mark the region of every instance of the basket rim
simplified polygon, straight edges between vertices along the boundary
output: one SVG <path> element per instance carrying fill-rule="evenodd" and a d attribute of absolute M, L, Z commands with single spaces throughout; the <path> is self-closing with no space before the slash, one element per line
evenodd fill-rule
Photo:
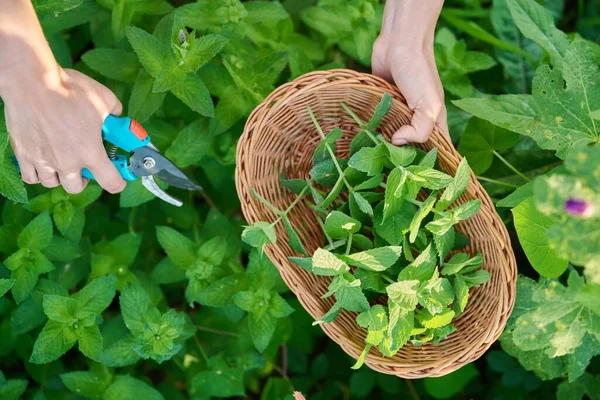
<path fill-rule="evenodd" d="M 474 186 L 482 201 L 482 207 L 486 207 L 490 214 L 489 226 L 500 240 L 505 258 L 501 264 L 505 286 L 499 294 L 501 307 L 496 308 L 494 318 L 497 324 L 486 327 L 486 334 L 482 335 L 462 352 L 442 362 L 435 360 L 428 362 L 424 360 L 415 368 L 414 363 L 402 364 L 377 354 L 371 349 L 364 363 L 374 370 L 407 378 L 420 378 L 428 376 L 439 376 L 447 374 L 480 357 L 500 335 L 514 306 L 516 281 L 516 263 L 509 236 L 488 195 L 471 172 L 469 187 Z M 408 115 L 412 115 L 398 89 L 389 83 L 375 76 L 346 69 L 337 69 L 308 73 L 278 87 L 250 114 L 238 145 L 236 157 L 236 186 L 241 203 L 244 216 L 249 223 L 254 223 L 250 209 L 252 200 L 248 199 L 246 154 L 252 151 L 254 127 L 262 124 L 293 100 L 312 92 L 332 87 L 357 88 L 365 88 L 367 79 L 370 87 L 390 93 L 396 102 L 400 103 L 404 112 Z M 313 318 L 321 317 L 310 310 L 309 304 L 311 300 L 298 291 L 298 287 L 287 280 L 284 271 L 290 267 L 278 263 L 271 250 L 276 244 L 267 246 L 265 252 L 278 269 L 287 284 L 303 306 Z M 342 347 L 345 352 L 355 358 L 363 351 L 357 343 L 337 337 L 329 325 L 335 325 L 335 323 L 319 325 L 327 335 Z M 436 126 L 429 141 L 434 141 L 448 150 L 449 154 L 459 161 L 461 158 L 447 136 Z M 442 341 L 437 347 L 445 347 Z"/>

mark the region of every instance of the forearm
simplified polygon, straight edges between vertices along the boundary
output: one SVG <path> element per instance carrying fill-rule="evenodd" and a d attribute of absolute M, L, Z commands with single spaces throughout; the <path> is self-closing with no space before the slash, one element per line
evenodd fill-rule
<path fill-rule="evenodd" d="M 408 47 L 412 47 L 432 44 L 436 25 L 438 19 L 443 5 L 444 0 L 387 0 L 385 7 L 381 37 L 383 37 L 392 44 Z"/>
<path fill-rule="evenodd" d="M 0 97 L 5 97 L 17 90 L 25 90 L 41 82 L 47 85 L 53 85 L 58 83 L 60 79 L 60 69 L 46 40 L 30 0 L 0 0 Z"/>

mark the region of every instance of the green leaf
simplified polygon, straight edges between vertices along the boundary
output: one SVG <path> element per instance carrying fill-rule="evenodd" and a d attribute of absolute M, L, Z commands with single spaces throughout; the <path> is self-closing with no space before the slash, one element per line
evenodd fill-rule
<path fill-rule="evenodd" d="M 170 359 L 181 350 L 181 345 L 176 342 L 183 334 L 184 325 L 186 321 L 184 314 L 178 313 L 175 310 L 171 309 L 164 313 L 157 321 L 146 321 L 146 325 L 143 332 L 135 334 L 137 341 L 134 350 L 144 359 L 152 359 L 160 363 Z"/>
<path fill-rule="evenodd" d="M 398 277 L 399 280 L 414 280 L 425 281 L 431 279 L 433 273 L 435 269 L 437 262 L 435 247 L 430 243 L 426 249 L 410 264 L 401 271 Z"/>
<path fill-rule="evenodd" d="M 412 204 L 408 202 L 403 202 L 397 213 L 384 220 L 381 211 L 384 206 L 379 205 L 375 210 L 373 222 L 375 233 L 387 241 L 390 245 L 397 246 L 403 243 L 405 233 L 409 231 L 410 225 L 412 220 L 412 216 L 416 213 L 416 207 Z"/>
<path fill-rule="evenodd" d="M 417 318 L 424 328 L 437 328 L 445 326 L 449 324 L 452 320 L 455 314 L 455 312 L 451 310 L 446 310 L 442 312 L 432 316 L 429 312 L 423 312 L 417 315 Z"/>
<path fill-rule="evenodd" d="M 334 278 L 344 282 L 341 286 L 334 291 L 338 306 L 349 311 L 363 312 L 368 310 L 370 306 L 360 286 L 361 281 L 352 277 L 346 277 L 342 275 Z"/>
<path fill-rule="evenodd" d="M 351 195 L 351 202 L 353 201 L 360 210 L 364 213 L 368 215 L 373 215 L 373 210 L 371 205 L 369 201 L 362 195 L 358 192 L 352 192 Z"/>
<path fill-rule="evenodd" d="M 466 158 L 463 158 L 460 163 L 457 169 L 453 180 L 444 191 L 437 203 L 435 207 L 439 210 L 445 209 L 450 205 L 466 190 L 470 181 L 470 168 Z"/>
<path fill-rule="evenodd" d="M 2 399 L 9 400 L 17 400 L 21 399 L 28 386 L 28 381 L 21 379 L 14 379 L 6 380 L 0 371 L 0 395 Z"/>
<path fill-rule="evenodd" d="M 373 271 L 383 271 L 394 265 L 399 258 L 402 252 L 402 247 L 398 246 L 388 246 L 386 247 L 381 247 L 361 252 L 343 256 L 343 259 L 350 265 Z"/>
<path fill-rule="evenodd" d="M 78 305 L 76 301 L 70 298 L 57 295 L 45 295 L 43 298 L 43 305 L 44 311 L 47 316 L 51 320 L 63 323 L 69 323 L 71 324 L 77 321 L 77 313 Z"/>
<path fill-rule="evenodd" d="M 184 235 L 169 227 L 160 226 L 156 228 L 158 241 L 169 257 L 176 265 L 185 270 L 193 266 L 196 260 L 196 252 L 194 243 Z"/>
<path fill-rule="evenodd" d="M 272 338 L 276 327 L 276 318 L 269 313 L 261 313 L 263 314 L 250 313 L 248 316 L 248 324 L 252 341 L 258 351 L 262 353 L 266 349 Z"/>
<path fill-rule="evenodd" d="M 449 185 L 452 181 L 451 177 L 444 173 L 434 169 L 427 166 L 411 166 L 406 169 L 409 173 L 409 179 L 418 184 L 429 189 L 436 190 L 444 188 Z"/>
<path fill-rule="evenodd" d="M 365 147 L 360 150 L 351 157 L 348 162 L 349 166 L 358 170 L 366 173 L 370 176 L 372 176 L 380 174 L 386 162 L 388 153 L 384 144 L 380 144 L 373 148 L 369 147 Z"/>
<path fill-rule="evenodd" d="M 251 287 L 256 289 L 261 288 L 268 290 L 272 289 L 281 283 L 281 278 L 278 271 L 268 258 L 268 257 L 255 251 L 250 254 L 250 260 L 247 269 L 246 274 L 250 282 Z"/>
<path fill-rule="evenodd" d="M 27 193 L 23 182 L 17 169 L 9 159 L 4 158 L 4 155 L 0 154 L 0 194 L 13 201 L 19 203 L 27 203 Z M 0 135 L 0 140 L 4 140 L 3 139 Z M 7 134 L 5 138 L 9 138 Z"/>
<path fill-rule="evenodd" d="M 17 241 L 18 246 L 23 249 L 40 250 L 47 248 L 51 241 L 53 234 L 53 226 L 49 215 L 47 212 L 43 212 L 27 225 L 19 235 Z"/>
<path fill-rule="evenodd" d="M 95 48 L 84 53 L 81 58 L 84 63 L 91 69 L 108 78 L 125 82 L 133 82 L 140 67 L 138 60 L 135 53 L 119 49 L 103 48 Z"/>
<path fill-rule="evenodd" d="M 244 22 L 249 24 L 262 23 L 268 23 L 288 18 L 289 15 L 283 5 L 277 2 L 261 1 L 252 1 L 243 5 L 247 12 Z"/>
<path fill-rule="evenodd" d="M 223 356 L 217 356 L 210 359 L 209 364 L 212 370 L 206 371 L 202 371 L 193 376 L 191 383 L 191 393 L 196 394 L 201 393 L 210 396 L 226 397 L 245 396 L 244 377 L 244 370 L 240 368 L 232 368 L 223 358 Z"/>
<path fill-rule="evenodd" d="M 457 276 L 454 280 L 454 291 L 456 296 L 456 300 L 452 307 L 457 315 L 463 312 L 468 302 L 469 296 L 469 290 L 467 285 L 464 280 Z"/>
<path fill-rule="evenodd" d="M 77 330 L 78 337 L 79 349 L 85 356 L 95 361 L 99 362 L 102 352 L 102 337 L 99 329 L 97 325 L 88 326 L 82 328 L 84 329 Z"/>
<path fill-rule="evenodd" d="M 201 118 L 188 125 L 177 134 L 177 136 L 165 153 L 166 156 L 181 168 L 187 167 L 193 165 L 197 165 L 210 150 L 214 138 L 217 134 L 216 125 L 206 118 Z"/>
<path fill-rule="evenodd" d="M 236 274 L 224 277 L 211 284 L 207 287 L 201 290 L 198 295 L 194 300 L 203 305 L 213 307 L 224 307 L 232 303 L 233 296 L 238 293 L 248 288 L 248 283 L 244 276 L 240 274 Z"/>
<path fill-rule="evenodd" d="M 271 243 L 276 243 L 277 238 L 274 226 L 266 222 L 258 221 L 252 225 L 245 228 L 242 234 L 242 240 L 249 245 L 258 249 L 261 254 L 265 246 Z"/>
<path fill-rule="evenodd" d="M 69 390 L 75 394 L 91 398 L 101 398 L 104 393 L 109 386 L 110 385 L 111 375 L 107 374 L 100 374 L 89 371 L 77 371 L 75 372 L 64 373 L 60 375 L 60 377 L 63 383 Z"/>
<path fill-rule="evenodd" d="M 448 399 L 458 395 L 462 391 L 466 388 L 469 383 L 479 376 L 479 371 L 471 364 L 467 364 L 467 365 L 458 370 L 439 378 L 425 378 L 423 381 L 426 392 L 435 399 Z"/>
<path fill-rule="evenodd" d="M 206 86 L 200 78 L 195 74 L 187 73 L 184 79 L 171 89 L 171 92 L 191 109 L 206 117 L 214 117 L 214 106 L 208 90 Z"/>
<path fill-rule="evenodd" d="M 144 69 L 153 77 L 156 78 L 162 69 L 164 59 L 168 50 L 158 39 L 147 32 L 141 29 L 134 27 L 127 27 L 126 31 L 127 37 L 137 56 Z"/>
<path fill-rule="evenodd" d="M 457 274 L 462 271 L 466 269 L 466 271 L 470 272 L 482 266 L 484 260 L 482 255 L 478 254 L 474 257 L 470 258 L 468 254 L 464 253 L 455 253 L 449 261 L 444 263 L 444 267 L 441 271 L 442 275 L 452 275 Z"/>
<path fill-rule="evenodd" d="M 410 311 L 414 309 L 418 303 L 417 290 L 420 282 L 417 280 L 403 280 L 389 285 L 386 289 L 390 301 L 404 310 Z"/>
<path fill-rule="evenodd" d="M 405 169 L 394 168 L 388 176 L 387 183 L 386 181 L 385 198 L 383 212 L 383 221 L 387 221 L 392 216 L 394 216 L 400 212 L 404 203 L 404 197 L 407 191 L 405 185 L 408 174 Z"/>
<path fill-rule="evenodd" d="M 410 224 L 410 234 L 409 239 L 411 243 L 414 243 L 416 239 L 422 222 L 425 217 L 430 213 L 434 206 L 437 199 L 434 193 L 428 197 L 428 198 L 420 207 L 416 214 L 414 216 Z"/>
<path fill-rule="evenodd" d="M 462 137 L 458 150 L 468 161 L 475 174 L 482 174 L 488 170 L 492 164 L 495 151 L 505 150 L 515 145 L 519 136 L 504 129 L 500 129 L 486 121 L 474 117 L 469 123 Z"/>
<path fill-rule="evenodd" d="M 37 250 L 21 249 L 9 257 L 4 263 L 11 272 L 11 279 L 14 279 L 15 281 L 12 287 L 12 293 L 17 305 L 27 298 L 34 288 L 38 280 L 39 275 L 54 270 L 54 265 L 42 254 Z"/>
<path fill-rule="evenodd" d="M 560 66 L 569 45 L 569 42 L 566 35 L 554 26 L 554 19 L 551 13 L 545 7 L 530 0 L 507 0 L 514 21 L 521 31 L 524 36 L 534 41 L 544 48 L 549 54 L 554 65 Z"/>
<path fill-rule="evenodd" d="M 45 364 L 53 361 L 59 358 L 69 350 L 75 344 L 77 337 L 70 331 L 70 327 L 62 323 L 54 321 L 48 321 L 40 333 L 34 345 L 32 353 L 29 362 L 36 364 Z"/>
<path fill-rule="evenodd" d="M 517 207 L 513 209 L 513 214 L 517 233 L 526 255 L 529 261 L 536 271 L 545 277 L 558 277 L 565 271 L 568 265 L 568 260 L 562 259 L 556 251 L 551 248 L 547 236 L 547 231 L 554 223 L 553 219 L 542 214 L 536 209 L 533 201 L 531 198 L 520 203 Z"/>
<path fill-rule="evenodd" d="M 434 315 L 439 313 L 453 302 L 455 295 L 453 287 L 449 280 L 445 278 L 440 278 L 437 276 L 434 277 L 420 286 L 418 295 L 419 303 L 422 306 L 430 313 Z"/>
<path fill-rule="evenodd" d="M 99 315 L 110 305 L 114 297 L 116 290 L 116 279 L 114 275 L 109 275 L 111 276 L 102 277 L 95 279 L 78 292 L 74 294 L 71 298 L 77 302 L 78 316 L 80 319 L 84 315 L 88 314 Z"/>
<path fill-rule="evenodd" d="M 596 328 L 600 322 L 600 317 L 577 300 L 577 294 L 583 285 L 585 281 L 573 270 L 569 275 L 567 287 L 555 281 L 536 286 L 532 292 L 533 307 L 516 319 L 516 325 L 512 337 L 516 346 L 520 349 L 526 351 L 543 350 L 548 357 L 557 357 L 573 353 L 582 343 L 585 335 L 589 330 L 590 334 L 597 332 Z"/>
<path fill-rule="evenodd" d="M 142 124 L 146 121 L 162 106 L 167 93 L 165 92 L 154 93 L 152 90 L 154 80 L 149 74 L 142 70 L 140 70 L 135 80 L 129 101 L 128 108 L 128 115 Z"/>
<path fill-rule="evenodd" d="M 140 284 L 128 284 L 123 289 L 121 293 L 120 300 L 121 312 L 125 323 L 128 329 L 137 337 L 143 334 L 148 323 L 158 324 L 160 320 L 160 314 L 157 309 L 153 306 L 147 293 Z"/>
<path fill-rule="evenodd" d="M 332 253 L 326 250 L 320 248 L 315 251 L 312 257 L 312 265 L 313 271 L 316 275 L 327 276 L 336 276 L 348 271 L 349 269 L 348 265 L 338 258 Z"/>
<path fill-rule="evenodd" d="M 362 225 L 358 220 L 354 219 L 339 211 L 332 211 L 327 217 L 325 221 L 325 231 L 332 239 L 341 239 L 346 238 L 350 235 L 356 233 L 361 229 Z"/>
<path fill-rule="evenodd" d="M 13 285 L 15 281 L 14 279 L 0 279 L 0 297 L 1 297 L 9 291 Z"/>
<path fill-rule="evenodd" d="M 384 93 L 381 100 L 376 107 L 373 115 L 367 124 L 367 128 L 372 131 L 378 128 L 381 123 L 383 118 L 388 114 L 391 108 L 392 102 L 392 97 L 388 93 Z"/>
<path fill-rule="evenodd" d="M 112 30 L 114 37 L 118 40 L 122 38 L 125 34 L 126 27 L 130 24 L 133 18 L 135 11 L 134 5 L 126 0 L 115 0 L 112 12 Z"/>
<path fill-rule="evenodd" d="M 222 36 L 213 34 L 208 34 L 192 41 L 187 51 L 187 53 L 180 62 L 180 66 L 190 72 L 196 73 L 195 72 L 209 61 L 217 54 L 218 54 L 227 43 L 228 39 Z"/>
<path fill-rule="evenodd" d="M 417 155 L 417 152 L 415 148 L 411 146 L 403 146 L 399 147 L 385 141 L 384 140 L 384 144 L 387 151 L 387 157 L 392 164 L 397 167 L 405 167 L 411 164 L 415 159 Z"/>
<path fill-rule="evenodd" d="M 103 399 L 108 400 L 124 400 L 138 397 L 147 400 L 165 400 L 162 394 L 151 386 L 146 383 L 127 375 L 118 375 L 109 387 L 104 394 Z"/>
<path fill-rule="evenodd" d="M 600 389 L 600 377 L 586 373 L 579 379 L 573 382 L 564 381 L 557 386 L 557 400 L 580 400 L 585 398 L 596 399 Z"/>
<path fill-rule="evenodd" d="M 304 255 L 308 255 L 308 254 L 303 245 L 301 240 L 296 231 L 289 220 L 287 216 L 283 216 L 283 220 L 285 228 L 288 238 L 289 245 L 296 251 Z"/>

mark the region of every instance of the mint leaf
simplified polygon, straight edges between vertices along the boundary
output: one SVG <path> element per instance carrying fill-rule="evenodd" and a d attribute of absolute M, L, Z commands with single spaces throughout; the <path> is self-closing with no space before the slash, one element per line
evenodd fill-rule
<path fill-rule="evenodd" d="M 434 315 L 433 315 L 426 311 L 417 314 L 417 318 L 423 327 L 428 328 L 439 328 L 448 325 L 452 320 L 455 314 L 454 310 L 446 310 L 442 312 Z"/>
<path fill-rule="evenodd" d="M 166 92 L 153 93 L 152 89 L 154 80 L 149 74 L 142 70 L 140 70 L 135 80 L 129 101 L 128 108 L 128 113 L 130 117 L 141 123 L 143 123 L 149 119 L 162 105 L 166 96 Z"/>
<path fill-rule="evenodd" d="M 190 72 L 196 73 L 195 72 L 209 61 L 217 54 L 218 54 L 227 43 L 228 39 L 222 36 L 213 34 L 209 34 L 193 40 L 192 40 L 187 51 L 187 53 L 180 62 L 180 66 Z"/>
<path fill-rule="evenodd" d="M 318 248 L 315 252 L 312 257 L 312 263 L 313 273 L 323 276 L 336 276 L 348 271 L 349 267 L 342 261 L 333 254 L 323 249 Z"/>
<path fill-rule="evenodd" d="M 132 52 L 119 49 L 105 48 L 96 48 L 86 52 L 81 56 L 82 60 L 89 68 L 108 78 L 125 82 L 133 82 L 140 66 L 136 55 Z"/>
<path fill-rule="evenodd" d="M 47 315 L 49 319 L 59 322 L 68 323 L 73 323 L 77 321 L 78 302 L 70 298 L 57 295 L 45 295 L 43 298 L 43 306 L 45 314 Z"/>
<path fill-rule="evenodd" d="M 404 310 L 409 311 L 413 310 L 418 303 L 418 298 L 417 291 L 420 282 L 417 280 L 403 280 L 389 285 L 386 289 L 389 300 L 396 305 Z"/>
<path fill-rule="evenodd" d="M 1 297 L 9 291 L 13 285 L 15 281 L 14 279 L 0 279 L 0 297 Z"/>
<path fill-rule="evenodd" d="M 34 345 L 32 353 L 29 362 L 36 364 L 43 364 L 48 363 L 57 359 L 67 352 L 77 342 L 77 336 L 72 332 L 71 327 L 59 322 L 50 320 L 46 324 L 40 333 Z"/>
<path fill-rule="evenodd" d="M 373 115 L 367 124 L 367 128 L 370 130 L 374 130 L 379 127 L 381 123 L 383 118 L 388 114 L 391 108 L 392 102 L 392 97 L 388 93 L 384 93 L 381 100 L 376 107 Z"/>
<path fill-rule="evenodd" d="M 410 264 L 401 271 L 398 277 L 399 280 L 414 280 L 425 281 L 431 279 L 435 269 L 437 262 L 435 247 L 430 243 L 427 248 Z"/>
<path fill-rule="evenodd" d="M 373 148 L 365 147 L 360 150 L 351 157 L 348 162 L 349 166 L 358 170 L 367 173 L 370 177 L 381 173 L 387 158 L 387 152 L 384 144 L 380 144 Z"/>
<path fill-rule="evenodd" d="M 470 181 L 470 168 L 466 158 L 463 158 L 460 163 L 457 169 L 454 177 L 452 181 L 444 191 L 441 196 L 436 205 L 437 210 L 443 210 L 453 203 L 467 188 Z"/>
<path fill-rule="evenodd" d="M 81 318 L 88 314 L 97 315 L 101 314 L 111 303 L 114 297 L 116 290 L 116 279 L 114 275 L 95 279 L 78 292 L 70 297 L 77 302 L 78 317 Z"/>
<path fill-rule="evenodd" d="M 402 209 L 406 192 L 406 188 L 405 184 L 408 175 L 405 169 L 394 168 L 389 175 L 386 183 L 384 207 L 383 210 L 383 221 L 385 221 L 392 216 L 396 215 Z"/>
<path fill-rule="evenodd" d="M 420 166 L 410 166 L 405 169 L 410 173 L 409 177 L 412 181 L 422 186 L 432 190 L 436 190 L 445 188 L 452 182 L 452 178 L 446 174 L 437 170 L 433 169 L 433 167 L 424 166 L 418 165 Z"/>
<path fill-rule="evenodd" d="M 23 249 L 40 250 L 44 250 L 50 243 L 53 233 L 53 227 L 52 222 L 48 213 L 44 212 L 39 215 L 24 228 L 17 238 L 17 243 L 19 247 Z"/>
<path fill-rule="evenodd" d="M 296 251 L 304 255 L 308 254 L 303 245 L 301 240 L 296 231 L 289 220 L 287 216 L 283 216 L 283 220 L 286 232 L 288 237 L 288 241 L 291 247 Z"/>
<path fill-rule="evenodd" d="M 332 211 L 327 217 L 325 221 L 325 231 L 332 239 L 341 239 L 346 238 L 350 235 L 356 233 L 361 229 L 362 225 L 358 220 L 354 219 L 339 211 Z"/>
<path fill-rule="evenodd" d="M 11 278 L 15 281 L 12 287 L 12 294 L 18 304 L 25 300 L 33 290 L 37 282 L 40 275 L 54 270 L 54 266 L 43 254 L 36 250 L 32 250 L 24 248 L 11 255 L 4 263 L 7 268 L 11 271 Z"/>
<path fill-rule="evenodd" d="M 389 246 L 387 247 L 381 247 L 361 252 L 343 256 L 343 259 L 350 265 L 373 271 L 383 271 L 394 265 L 399 258 L 402 252 L 402 247 L 398 246 Z"/>
<path fill-rule="evenodd" d="M 195 244 L 192 241 L 174 229 L 167 227 L 156 227 L 158 241 L 169 257 L 176 265 L 185 270 L 194 265 L 196 258 Z"/>
<path fill-rule="evenodd" d="M 262 23 L 267 23 L 281 20 L 289 17 L 288 13 L 282 4 L 265 1 L 254 1 L 243 5 L 247 13 L 244 22 L 249 24 Z"/>
<path fill-rule="evenodd" d="M 242 234 L 242 240 L 246 243 L 253 247 L 257 248 L 261 253 L 268 244 L 272 243 L 276 243 L 276 233 L 274 228 L 271 224 L 262 221 L 258 221 L 252 225 L 245 228 Z"/>
<path fill-rule="evenodd" d="M 189 73 L 185 75 L 184 79 L 171 89 L 171 92 L 191 109 L 206 117 L 214 117 L 214 106 L 208 90 L 206 86 L 200 78 L 195 74 Z"/>
<path fill-rule="evenodd" d="M 257 350 L 262 353 L 266 349 L 274 334 L 276 326 L 276 318 L 269 313 L 265 312 L 266 313 L 259 314 L 251 313 L 248 317 L 248 324 L 252 340 Z"/>
<path fill-rule="evenodd" d="M 415 148 L 411 146 L 403 146 L 399 147 L 385 141 L 383 142 L 387 151 L 387 158 L 394 166 L 399 167 L 405 167 L 411 164 L 415 159 L 417 155 L 417 152 Z"/>
<path fill-rule="evenodd" d="M 101 397 L 109 386 L 112 377 L 109 373 L 104 374 L 100 374 L 89 371 L 77 371 L 73 372 L 65 373 L 59 375 L 63 383 L 69 390 L 75 394 L 91 398 L 97 398 Z"/>
<path fill-rule="evenodd" d="M 104 394 L 103 399 L 108 400 L 120 400 L 129 399 L 137 397 L 143 398 L 147 400 L 165 400 L 162 394 L 151 386 L 142 381 L 129 376 L 130 375 L 118 375 L 109 387 Z"/>
<path fill-rule="evenodd" d="M 461 271 L 466 272 L 470 272 L 477 268 L 481 267 L 483 263 L 483 258 L 481 254 L 478 254 L 474 257 L 470 258 L 468 254 L 464 253 L 458 253 L 453 255 L 449 261 L 443 264 L 444 268 L 441 270 L 442 275 L 452 275 L 460 273 Z"/>
<path fill-rule="evenodd" d="M 209 119 L 201 118 L 188 125 L 177 134 L 177 136 L 165 153 L 165 155 L 180 167 L 183 168 L 192 165 L 198 164 L 209 151 L 212 144 L 213 140 L 217 133 L 216 127 Z"/>
<path fill-rule="evenodd" d="M 437 199 L 435 193 L 432 193 L 428 198 L 420 207 L 416 214 L 414 216 L 411 222 L 409 227 L 410 233 L 409 239 L 411 243 L 414 243 L 416 239 L 422 222 L 425 217 L 430 213 L 434 206 Z"/>
<path fill-rule="evenodd" d="M 156 78 L 162 69 L 163 60 L 165 59 L 168 49 L 156 38 L 149 33 L 141 29 L 134 27 L 127 27 L 126 31 L 127 37 L 130 43 L 138 57 L 140 62 L 144 68 L 152 77 Z"/>
<path fill-rule="evenodd" d="M 23 182 L 18 171 L 11 161 L 7 159 L 2 155 L 0 155 L 0 193 L 7 198 L 18 203 L 27 203 L 27 193 Z M 1 135 L 0 140 L 2 140 Z"/>
<path fill-rule="evenodd" d="M 369 201 L 362 195 L 358 192 L 352 192 L 351 194 L 350 203 L 352 208 L 352 202 L 358 207 L 360 211 L 368 215 L 373 215 L 373 210 L 371 205 Z"/>
<path fill-rule="evenodd" d="M 99 328 L 95 325 L 90 326 L 86 326 L 81 329 L 76 330 L 79 347 L 79 350 L 87 357 L 95 361 L 100 361 L 102 350 L 102 337 Z"/>

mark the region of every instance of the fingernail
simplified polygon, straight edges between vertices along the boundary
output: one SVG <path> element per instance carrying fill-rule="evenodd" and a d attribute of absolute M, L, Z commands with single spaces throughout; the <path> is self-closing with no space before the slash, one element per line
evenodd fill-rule
<path fill-rule="evenodd" d="M 397 138 L 399 139 L 393 139 L 392 142 L 395 145 L 400 146 L 405 145 L 409 142 L 407 140 L 402 138 Z"/>

